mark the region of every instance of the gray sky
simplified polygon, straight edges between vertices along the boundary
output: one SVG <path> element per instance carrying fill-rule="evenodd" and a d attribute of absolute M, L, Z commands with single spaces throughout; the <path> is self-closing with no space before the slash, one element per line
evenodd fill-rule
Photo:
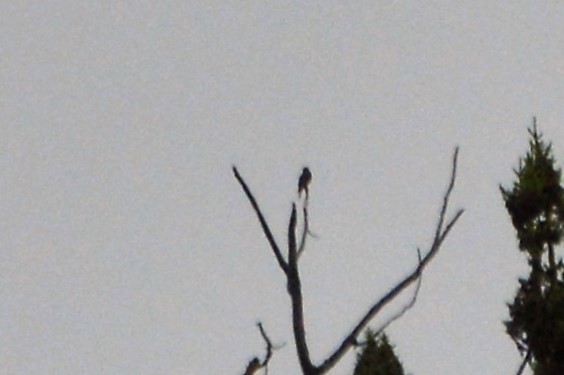
<path fill-rule="evenodd" d="M 5 374 L 240 374 L 251 356 L 263 354 L 263 343 L 254 325 L 260 318 L 275 344 L 287 343 L 273 358 L 269 374 L 298 374 L 284 280 L 250 207 L 229 169 L 236 164 L 256 195 L 281 246 L 301 167 L 309 164 L 314 176 L 310 206 L 311 227 L 320 238 L 311 240 L 302 261 L 307 333 L 313 358 L 322 361 L 374 301 L 416 266 L 416 248 L 429 245 L 448 175 L 453 148 L 460 145 L 459 175 L 451 207 L 467 211 L 426 273 L 416 306 L 388 331 L 406 370 L 415 374 L 512 374 L 521 360 L 501 323 L 526 263 L 516 250 L 515 236 L 498 191 L 498 183 L 510 184 L 518 158 L 527 150 L 527 128 L 536 114 L 541 131 L 553 142 L 557 161 L 564 164 L 564 3 L 560 1 L 429 1 L 425 2 L 247 1 L 90 2 L 61 0 L 53 1 L 2 2 L 0 9 L 0 301 L 0 364 Z M 350 374 L 355 359 L 352 352 L 333 373 Z M 385 311 L 389 315 L 402 306 L 398 303 Z"/>

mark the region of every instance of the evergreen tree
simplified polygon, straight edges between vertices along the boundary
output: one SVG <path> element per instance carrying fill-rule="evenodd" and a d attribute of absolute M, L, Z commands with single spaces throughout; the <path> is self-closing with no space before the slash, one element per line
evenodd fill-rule
<path fill-rule="evenodd" d="M 507 332 L 515 342 L 519 350 L 525 357 L 524 364 L 528 362 L 536 375 L 564 375 L 564 268 L 561 257 L 557 257 L 555 252 L 564 235 L 564 189 L 561 185 L 561 170 L 556 167 L 550 143 L 545 143 L 534 122 L 533 128 L 529 130 L 530 135 L 529 150 L 515 172 L 517 178 L 511 189 L 500 188 L 505 204 L 517 233 L 519 249 L 525 253 L 530 267 L 530 277 L 519 279 L 520 286 L 513 302 L 508 304 L 510 319 L 505 322 Z"/>
<path fill-rule="evenodd" d="M 387 338 L 386 334 L 377 335 L 369 329 L 365 332 L 365 344 L 361 353 L 357 354 L 357 361 L 353 375 L 404 375 L 404 371 L 402 366 Z"/>

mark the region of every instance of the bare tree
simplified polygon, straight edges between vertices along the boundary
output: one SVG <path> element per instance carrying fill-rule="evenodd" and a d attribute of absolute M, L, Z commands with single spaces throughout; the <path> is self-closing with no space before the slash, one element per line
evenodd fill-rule
<path fill-rule="evenodd" d="M 233 166 L 233 172 L 250 202 L 255 212 L 280 268 L 287 278 L 287 290 L 291 299 L 293 331 L 299 361 L 303 375 L 319 375 L 324 374 L 334 367 L 351 348 L 357 344 L 357 338 L 361 332 L 376 315 L 410 285 L 417 281 L 417 287 L 410 303 L 384 323 L 380 331 L 402 315 L 414 304 L 423 272 L 425 268 L 435 256 L 449 233 L 463 213 L 463 209 L 459 209 L 450 220 L 445 222 L 445 218 L 451 193 L 455 184 L 457 166 L 458 148 L 456 148 L 453 156 L 450 181 L 445 194 L 436 226 L 432 243 L 423 257 L 418 249 L 419 261 L 417 267 L 371 306 L 365 314 L 328 357 L 318 365 L 314 364 L 311 360 L 305 334 L 302 290 L 298 264 L 299 257 L 303 253 L 308 232 L 308 214 L 307 210 L 309 195 L 306 195 L 303 207 L 304 224 L 299 242 L 296 238 L 297 222 L 297 213 L 296 204 L 293 202 L 288 228 L 288 245 L 287 260 L 283 255 L 252 193 L 235 166 Z"/>

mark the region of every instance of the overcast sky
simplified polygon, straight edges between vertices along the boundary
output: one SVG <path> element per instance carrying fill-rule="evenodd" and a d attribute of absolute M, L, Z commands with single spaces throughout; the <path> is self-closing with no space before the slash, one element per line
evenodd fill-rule
<path fill-rule="evenodd" d="M 460 207 L 467 210 L 426 272 L 415 307 L 387 330 L 407 371 L 414 374 L 514 374 L 521 360 L 502 323 L 517 286 L 517 277 L 528 271 L 524 257 L 517 251 L 515 235 L 497 186 L 513 182 L 512 170 L 527 149 L 527 129 L 537 115 L 539 128 L 552 143 L 560 167 L 564 162 L 564 2 L 557 0 L 529 1 L 176 1 L 96 1 L 2 1 L 0 12 L 0 366 L 3 374 L 242 374 L 248 359 L 265 351 L 255 323 L 260 319 L 275 344 L 287 344 L 272 357 L 269 375 L 299 374 L 291 330 L 289 303 L 284 280 L 252 210 L 232 174 L 231 166 L 235 163 L 257 197 L 281 247 L 302 166 L 308 165 L 313 173 L 310 203 L 311 229 L 317 234 L 301 259 L 307 331 L 311 354 L 317 363 L 325 358 L 377 298 L 413 269 L 417 262 L 416 247 L 428 247 L 449 176 L 452 151 L 460 145 L 459 167 L 451 214 Z M 355 357 L 351 352 L 332 374 L 351 374 Z M 383 312 L 386 317 L 400 309 L 406 297 Z"/>

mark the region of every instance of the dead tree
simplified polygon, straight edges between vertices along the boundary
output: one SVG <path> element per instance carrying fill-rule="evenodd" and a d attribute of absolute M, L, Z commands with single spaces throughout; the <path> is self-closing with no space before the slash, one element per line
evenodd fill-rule
<path fill-rule="evenodd" d="M 365 314 L 328 357 L 319 364 L 314 364 L 311 359 L 306 338 L 304 323 L 303 298 L 298 263 L 300 256 L 304 251 L 306 239 L 309 232 L 308 225 L 308 214 L 307 210 L 309 195 L 306 196 L 303 208 L 304 223 L 299 242 L 296 240 L 297 214 L 296 204 L 293 202 L 288 228 L 288 247 L 287 258 L 284 257 L 251 191 L 235 166 L 232 167 L 234 175 L 244 191 L 254 210 L 281 270 L 285 274 L 287 281 L 287 290 L 291 299 L 293 331 L 299 361 L 303 375 L 319 375 L 324 374 L 334 367 L 351 348 L 357 344 L 357 338 L 370 321 L 388 304 L 393 300 L 409 286 L 417 281 L 417 286 L 411 302 L 386 322 L 379 331 L 401 316 L 412 306 L 416 298 L 423 271 L 435 256 L 449 233 L 463 213 L 463 209 L 459 209 L 450 220 L 445 221 L 450 197 L 455 184 L 457 165 L 458 147 L 453 154 L 451 175 L 448 187 L 444 195 L 442 204 L 431 245 L 424 254 L 418 249 L 419 261 L 417 267 L 371 306 Z"/>

